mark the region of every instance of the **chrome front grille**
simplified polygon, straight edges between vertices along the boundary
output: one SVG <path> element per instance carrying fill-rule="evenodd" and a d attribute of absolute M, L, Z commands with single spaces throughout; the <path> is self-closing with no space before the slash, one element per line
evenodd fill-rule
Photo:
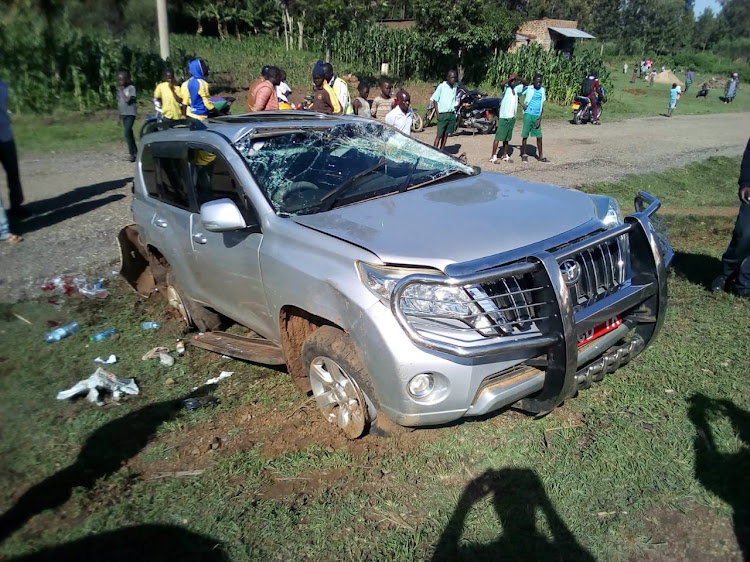
<path fill-rule="evenodd" d="M 627 274 L 627 236 L 625 235 L 583 249 L 577 253 L 559 260 L 564 276 L 566 271 L 574 270 L 570 262 L 575 262 L 578 268 L 577 279 L 573 280 L 565 279 L 568 286 L 575 311 L 583 308 L 613 293 L 625 283 Z"/>

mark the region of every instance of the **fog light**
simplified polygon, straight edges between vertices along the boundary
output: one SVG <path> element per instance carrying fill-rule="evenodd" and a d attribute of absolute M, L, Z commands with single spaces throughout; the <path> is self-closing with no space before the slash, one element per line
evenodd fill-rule
<path fill-rule="evenodd" d="M 432 375 L 425 373 L 414 376 L 408 383 L 408 390 L 411 395 L 417 398 L 423 398 L 432 392 L 434 388 L 434 380 Z"/>

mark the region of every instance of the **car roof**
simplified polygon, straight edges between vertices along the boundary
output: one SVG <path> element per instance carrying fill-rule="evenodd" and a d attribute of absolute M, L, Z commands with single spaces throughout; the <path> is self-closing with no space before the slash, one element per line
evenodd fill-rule
<path fill-rule="evenodd" d="M 353 116 L 333 116 L 315 112 L 302 110 L 282 110 L 278 111 L 267 111 L 224 116 L 208 119 L 204 122 L 208 130 L 216 131 L 226 137 L 232 142 L 236 142 L 248 134 L 260 131 L 270 132 L 276 129 L 280 130 L 319 127 L 329 127 L 354 121 L 373 122 L 372 120 Z"/>

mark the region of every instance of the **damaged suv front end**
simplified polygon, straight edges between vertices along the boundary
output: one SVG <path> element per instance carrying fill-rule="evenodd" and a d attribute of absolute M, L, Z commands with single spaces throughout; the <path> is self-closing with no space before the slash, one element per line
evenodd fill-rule
<path fill-rule="evenodd" d="M 399 325 L 416 346 L 466 366 L 483 367 L 488 359 L 497 370 L 479 378 L 467 373 L 447 376 L 441 372 L 418 373 L 419 395 L 409 392 L 416 405 L 424 406 L 432 393 L 448 396 L 447 387 L 472 381 L 471 398 L 462 416 L 478 416 L 520 401 L 519 407 L 535 413 L 546 412 L 634 358 L 652 341 L 663 321 L 667 300 L 666 271 L 674 254 L 655 214 L 661 203 L 645 192 L 636 198 L 636 212 L 616 224 L 592 221 L 560 238 L 475 261 L 447 266 L 444 275 L 417 273 L 388 277 L 386 270 L 360 264 L 361 278 L 383 298 L 387 295 L 380 287 L 393 286 L 386 300 Z M 423 407 L 391 414 L 402 423 L 413 425 L 424 416 Z M 427 414 L 428 423 L 446 422 L 458 412 L 451 407 Z"/>

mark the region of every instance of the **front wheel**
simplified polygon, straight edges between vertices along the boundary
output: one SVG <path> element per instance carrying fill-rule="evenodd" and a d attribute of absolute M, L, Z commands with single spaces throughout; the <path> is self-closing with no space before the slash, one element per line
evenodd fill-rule
<path fill-rule="evenodd" d="M 302 351 L 303 364 L 308 371 L 310 385 L 319 408 L 327 421 L 337 425 L 348 439 L 357 439 L 366 432 L 370 424 L 370 416 L 365 395 L 357 381 L 369 382 L 369 376 L 350 337 L 340 330 L 331 326 L 323 326 L 317 330 L 305 341 Z"/>
<path fill-rule="evenodd" d="M 415 112 L 413 115 L 412 127 L 412 131 L 415 132 L 420 132 L 424 129 L 424 125 L 422 117 Z"/>
<path fill-rule="evenodd" d="M 423 120 L 423 126 L 424 128 L 429 127 L 432 123 L 432 122 L 435 117 L 435 112 L 436 112 L 435 108 L 428 108 L 425 113 Z"/>

